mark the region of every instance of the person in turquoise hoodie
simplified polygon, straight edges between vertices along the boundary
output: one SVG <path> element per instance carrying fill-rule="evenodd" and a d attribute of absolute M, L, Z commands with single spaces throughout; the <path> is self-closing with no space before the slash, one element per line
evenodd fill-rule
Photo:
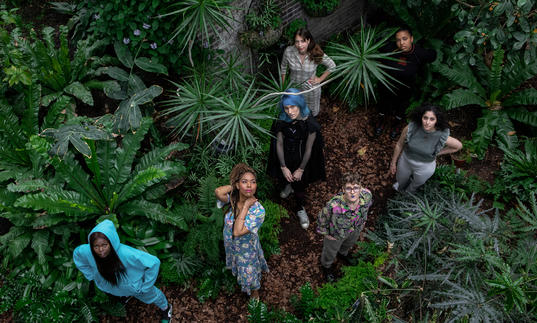
<path fill-rule="evenodd" d="M 92 229 L 88 237 L 89 244 L 80 245 L 74 250 L 73 257 L 76 266 L 89 281 L 93 280 L 96 286 L 104 292 L 119 297 L 134 297 L 147 304 L 154 303 L 161 311 L 162 322 L 170 322 L 172 315 L 172 306 L 168 302 L 166 296 L 154 285 L 158 275 L 160 260 L 154 256 L 142 251 L 120 243 L 119 236 L 112 221 L 104 220 Z"/>

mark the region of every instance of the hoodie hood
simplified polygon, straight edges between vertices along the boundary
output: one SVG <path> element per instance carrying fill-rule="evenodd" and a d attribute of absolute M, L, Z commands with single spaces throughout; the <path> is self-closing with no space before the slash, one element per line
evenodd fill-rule
<path fill-rule="evenodd" d="M 104 220 L 104 221 L 95 226 L 89 234 L 88 237 L 88 243 L 90 243 L 90 238 L 91 234 L 95 232 L 99 232 L 103 234 L 107 237 L 111 244 L 114 250 L 117 252 L 120 245 L 120 241 L 115 227 L 112 221 L 108 220 Z"/>

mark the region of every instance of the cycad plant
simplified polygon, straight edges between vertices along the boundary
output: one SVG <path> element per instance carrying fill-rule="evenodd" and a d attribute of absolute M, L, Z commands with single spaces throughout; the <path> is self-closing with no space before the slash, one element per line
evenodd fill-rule
<path fill-rule="evenodd" d="M 119 146 L 114 140 L 89 141 L 91 156 L 83 156 L 82 160 L 75 158 L 75 154 L 67 152 L 61 160 L 56 157 L 51 161 L 57 173 L 55 177 L 42 185 L 41 192 L 25 194 L 16 201 L 15 206 L 41 211 L 46 211 L 46 215 L 40 217 L 39 221 L 50 221 L 55 223 L 65 221 L 79 221 L 83 219 L 93 219 L 99 216 L 115 214 L 121 216 L 126 214 L 143 216 L 160 222 L 181 225 L 181 221 L 156 200 L 166 192 L 164 185 L 171 176 L 184 174 L 185 170 L 184 163 L 165 159 L 172 151 L 184 149 L 184 144 L 174 144 L 161 148 L 156 148 L 136 158 L 142 141 L 152 123 L 151 119 L 146 118 L 136 133 L 125 135 Z M 16 190 L 18 185 L 13 185 L 12 190 Z"/>
<path fill-rule="evenodd" d="M 511 119 L 527 124 L 533 127 L 537 127 L 537 113 L 527 111 L 520 107 L 537 104 L 537 89 L 531 88 L 516 91 L 523 82 L 537 75 L 537 61 L 526 65 L 521 58 L 517 56 L 504 61 L 504 50 L 498 50 L 494 52 L 494 56 L 490 68 L 483 62 L 479 62 L 475 69 L 466 64 L 456 63 L 451 67 L 439 63 L 437 71 L 460 87 L 443 96 L 441 103 L 447 110 L 472 105 L 477 105 L 484 108 L 482 117 L 479 118 L 477 128 L 471 136 L 477 154 L 482 157 L 487 149 L 495 133 L 499 136 L 502 141 L 511 141 L 510 137 L 514 132 L 514 127 Z"/>
<path fill-rule="evenodd" d="M 376 101 L 375 92 L 375 86 L 377 83 L 391 89 L 392 83 L 398 81 L 387 72 L 393 68 L 388 66 L 382 61 L 392 59 L 390 53 L 382 53 L 379 51 L 388 39 L 392 37 L 393 32 L 386 32 L 382 37 L 375 27 L 365 26 L 362 21 L 361 31 L 349 38 L 349 44 L 330 43 L 327 48 L 327 52 L 337 65 L 334 74 L 335 77 L 341 77 L 339 84 L 336 88 L 336 92 L 340 93 L 344 101 L 348 102 L 362 93 L 366 104 L 372 98 Z"/>

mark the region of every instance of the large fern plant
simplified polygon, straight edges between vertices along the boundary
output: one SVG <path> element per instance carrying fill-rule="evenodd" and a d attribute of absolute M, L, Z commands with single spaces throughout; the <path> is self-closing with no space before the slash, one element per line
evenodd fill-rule
<path fill-rule="evenodd" d="M 156 199 L 166 191 L 164 185 L 171 176 L 184 174 L 186 170 L 182 162 L 167 160 L 167 156 L 173 151 L 184 149 L 186 145 L 178 143 L 161 148 L 156 148 L 136 158 L 142 142 L 152 123 L 151 118 L 145 118 L 137 132 L 125 135 L 119 145 L 113 140 L 90 141 L 92 156 L 83 156 L 83 160 L 79 161 L 72 152 L 68 152 L 62 160 L 56 157 L 52 162 L 57 175 L 41 187 L 35 187 L 43 192 L 27 194 L 19 198 L 15 205 L 36 210 L 46 210 L 44 217 L 53 222 L 59 221 L 88 219 L 100 215 L 116 214 L 120 216 L 126 214 L 143 216 L 160 222 L 181 225 L 181 221 L 168 212 Z"/>
<path fill-rule="evenodd" d="M 510 141 L 510 137 L 514 132 L 514 126 L 510 119 L 515 120 L 533 127 L 537 127 L 537 112 L 528 112 L 522 106 L 537 105 L 537 89 L 529 88 L 514 92 L 525 81 L 537 75 L 537 61 L 526 65 L 520 57 L 504 60 L 504 50 L 496 50 L 490 68 L 483 62 L 479 62 L 475 68 L 471 68 L 469 65 L 460 63 L 450 66 L 440 64 L 436 67 L 437 71 L 457 85 L 458 88 L 444 95 L 441 101 L 443 106 L 448 110 L 471 105 L 477 105 L 484 108 L 482 117 L 478 119 L 477 129 L 472 133 L 472 140 L 477 153 L 482 157 L 495 133 L 504 141 Z"/>

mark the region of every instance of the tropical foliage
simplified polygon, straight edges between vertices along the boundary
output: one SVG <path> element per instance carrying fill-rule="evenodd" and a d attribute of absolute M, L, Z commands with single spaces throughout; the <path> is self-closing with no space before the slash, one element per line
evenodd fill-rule
<path fill-rule="evenodd" d="M 362 23 L 361 30 L 349 39 L 349 45 L 345 45 L 337 43 L 331 43 L 327 49 L 328 54 L 335 62 L 337 66 L 334 75 L 342 78 L 339 82 L 336 88 L 336 92 L 341 94 L 344 101 L 348 102 L 359 96 L 363 93 L 365 103 L 369 102 L 371 96 L 376 101 L 375 92 L 375 85 L 378 84 L 391 88 L 393 82 L 398 82 L 387 72 L 392 68 L 384 64 L 382 60 L 390 60 L 391 53 L 381 53 L 380 49 L 388 39 L 392 37 L 392 33 L 384 33 L 383 37 L 379 38 L 379 33 L 375 27 L 366 26 Z"/>
<path fill-rule="evenodd" d="M 500 49 L 494 53 L 494 58 L 490 67 L 481 60 L 475 69 L 462 63 L 456 63 L 451 67 L 441 64 L 437 66 L 437 70 L 451 81 L 461 86 L 442 97 L 442 104 L 447 110 L 470 105 L 477 105 L 484 108 L 482 117 L 478 119 L 478 126 L 472 135 L 474 148 L 481 157 L 487 149 L 495 132 L 503 142 L 510 142 L 515 130 L 510 118 L 537 128 L 537 116 L 535 112 L 531 113 L 521 108 L 521 106 L 537 105 L 537 89 L 530 88 L 514 92 L 525 81 L 537 75 L 537 62 L 527 64 L 518 56 L 504 60 L 504 51 Z"/>

